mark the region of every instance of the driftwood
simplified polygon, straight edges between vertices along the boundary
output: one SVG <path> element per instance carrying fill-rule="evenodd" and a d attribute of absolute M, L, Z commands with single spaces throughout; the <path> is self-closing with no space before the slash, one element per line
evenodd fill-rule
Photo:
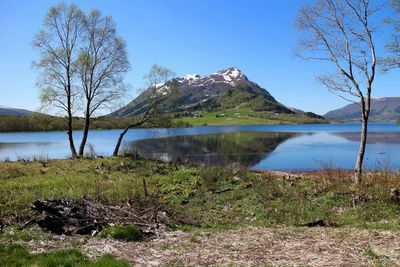
<path fill-rule="evenodd" d="M 144 215 L 143 217 L 130 211 L 129 208 L 123 208 L 112 206 L 108 206 L 84 198 L 77 200 L 70 200 L 64 199 L 44 201 L 37 200 L 32 204 L 32 209 L 40 213 L 40 217 L 35 220 L 38 225 L 56 234 L 63 234 L 67 235 L 76 234 L 95 234 L 99 232 L 105 227 L 115 224 L 133 223 L 143 227 L 154 228 L 154 227 L 159 228 L 159 226 L 152 224 Z"/>

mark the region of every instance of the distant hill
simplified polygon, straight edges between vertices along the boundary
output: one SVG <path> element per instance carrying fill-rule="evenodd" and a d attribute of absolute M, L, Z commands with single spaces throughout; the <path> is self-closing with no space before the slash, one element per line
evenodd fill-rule
<path fill-rule="evenodd" d="M 3 106 L 0 106 L 0 116 L 19 116 L 21 117 L 30 115 L 33 112 L 28 110 L 23 109 L 11 108 Z"/>
<path fill-rule="evenodd" d="M 325 119 L 324 117 L 315 113 L 311 112 L 307 112 L 300 109 L 294 108 L 290 108 L 294 113 L 302 115 L 305 115 L 311 118 L 320 119 Z"/>
<path fill-rule="evenodd" d="M 400 117 L 400 97 L 382 97 L 372 99 L 371 104 L 370 120 L 375 121 L 397 121 Z M 352 103 L 342 108 L 328 112 L 323 116 L 328 119 L 353 120 L 360 120 L 361 116 L 360 108 L 358 104 Z"/>
<path fill-rule="evenodd" d="M 167 82 L 162 90 L 169 90 L 173 89 L 177 91 L 178 98 L 171 103 L 165 103 L 164 108 L 165 112 L 200 111 L 214 111 L 221 107 L 225 108 L 248 107 L 255 111 L 268 111 L 278 113 L 282 113 L 293 114 L 293 111 L 277 101 L 268 91 L 257 84 L 249 80 L 238 68 L 232 67 L 203 77 L 196 75 L 188 75 L 183 77 L 175 78 Z M 134 116 L 142 114 L 146 109 L 148 105 L 146 101 L 148 94 L 148 90 L 146 90 L 130 103 L 110 115 L 119 117 L 126 116 Z"/>

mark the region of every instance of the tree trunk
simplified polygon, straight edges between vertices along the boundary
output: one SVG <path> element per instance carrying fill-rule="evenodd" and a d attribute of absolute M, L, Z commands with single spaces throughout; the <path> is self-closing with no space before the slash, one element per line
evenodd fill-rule
<path fill-rule="evenodd" d="M 85 123 L 82 140 L 79 149 L 79 156 L 82 157 L 84 153 L 84 149 L 87 141 L 89 129 L 90 127 L 90 116 L 89 109 L 87 108 L 85 116 Z"/>
<path fill-rule="evenodd" d="M 367 136 L 368 128 L 368 116 L 363 115 L 362 118 L 362 126 L 361 135 L 360 146 L 358 155 L 355 167 L 355 177 L 354 175 L 356 185 L 357 185 L 361 184 L 362 176 L 362 169 L 363 163 L 366 147 Z"/>
<path fill-rule="evenodd" d="M 70 147 L 71 153 L 73 158 L 76 158 L 77 156 L 76 148 L 75 147 L 73 137 L 72 122 L 72 118 L 73 117 L 69 116 L 68 121 L 68 131 L 67 131 Z"/>
<path fill-rule="evenodd" d="M 129 126 L 125 128 L 121 133 L 119 137 L 113 153 L 113 156 L 116 157 L 118 156 L 120 147 L 123 139 L 125 135 L 131 127 L 132 126 Z"/>
<path fill-rule="evenodd" d="M 72 158 L 76 158 L 77 156 L 76 148 L 75 147 L 73 137 L 73 130 L 72 121 L 71 104 L 71 100 L 69 96 L 67 102 L 68 112 L 68 129 L 67 133 L 69 141 Z"/>
<path fill-rule="evenodd" d="M 68 66 L 66 70 L 67 80 L 67 92 L 66 90 L 67 96 L 67 103 L 68 123 L 68 133 L 67 131 L 69 141 L 72 158 L 76 158 L 77 154 L 73 138 L 73 133 L 72 116 L 72 112 L 71 93 L 71 77 L 69 65 L 70 65 L 70 58 L 68 58 Z"/>

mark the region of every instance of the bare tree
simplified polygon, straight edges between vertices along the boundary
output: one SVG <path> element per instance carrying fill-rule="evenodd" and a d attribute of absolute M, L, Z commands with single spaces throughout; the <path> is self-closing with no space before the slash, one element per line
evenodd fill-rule
<path fill-rule="evenodd" d="M 317 78 L 329 91 L 351 102 L 358 103 L 360 107 L 362 124 L 360 146 L 354 172 L 355 183 L 360 185 L 362 177 L 362 168 L 365 152 L 371 101 L 372 86 L 375 78 L 377 61 L 376 48 L 374 38 L 374 29 L 371 22 L 376 14 L 382 7 L 381 3 L 376 0 L 318 0 L 313 5 L 305 6 L 301 8 L 296 21 L 296 28 L 304 34 L 299 46 L 302 51 L 298 54 L 304 58 L 318 60 L 332 64 L 336 71 L 327 75 L 322 75 Z"/>
<path fill-rule="evenodd" d="M 392 26 L 393 30 L 391 31 L 392 35 L 388 43 L 386 43 L 386 49 L 389 55 L 381 60 L 383 71 L 387 71 L 395 69 L 400 69 L 400 20 L 392 18 L 386 21 Z M 400 15 L 400 0 L 391 0 L 391 6 L 397 16 Z"/>
<path fill-rule="evenodd" d="M 163 124 L 166 120 L 167 115 L 162 108 L 166 101 L 172 99 L 176 92 L 167 81 L 171 80 L 175 75 L 172 71 L 164 67 L 157 65 L 153 65 L 148 73 L 144 77 L 147 83 L 148 89 L 144 91 L 140 97 L 143 102 L 144 107 L 144 111 L 137 117 L 135 122 L 127 126 L 121 133 L 116 144 L 113 154 L 113 156 L 118 156 L 122 141 L 125 135 L 130 129 L 144 125 L 153 126 L 158 126 Z"/>
<path fill-rule="evenodd" d="M 83 14 L 81 10 L 74 5 L 68 5 L 62 3 L 56 6 L 51 7 L 46 16 L 43 25 L 43 29 L 36 34 L 32 43 L 33 47 L 39 51 L 40 55 L 40 60 L 32 64 L 36 67 L 41 70 L 41 72 L 36 85 L 41 89 L 41 94 L 40 99 L 43 106 L 56 108 L 66 113 L 68 120 L 68 136 L 70 148 L 73 157 L 77 156 L 73 138 L 72 117 L 75 110 L 74 104 L 77 99 L 77 92 L 74 82 L 76 75 L 76 69 L 74 65 L 78 57 L 79 44 L 82 38 L 83 26 Z"/>
<path fill-rule="evenodd" d="M 86 17 L 84 25 L 85 35 L 85 41 L 80 53 L 78 63 L 77 61 L 78 74 L 81 82 L 83 97 L 85 105 L 84 111 L 85 119 L 85 123 L 82 140 L 79 149 L 79 156 L 83 155 L 87 139 L 90 126 L 91 118 L 96 111 L 103 108 L 111 108 L 126 92 L 126 87 L 123 83 L 124 74 L 130 69 L 130 65 L 127 56 L 126 48 L 127 46 L 124 40 L 116 34 L 116 27 L 110 16 L 102 16 L 101 12 L 97 10 L 92 10 Z"/>

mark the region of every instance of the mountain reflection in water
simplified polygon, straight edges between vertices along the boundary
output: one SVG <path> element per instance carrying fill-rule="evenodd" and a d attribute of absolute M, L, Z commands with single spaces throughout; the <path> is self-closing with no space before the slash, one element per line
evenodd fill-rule
<path fill-rule="evenodd" d="M 400 142 L 400 134 L 399 132 L 395 133 L 376 132 L 372 132 L 367 134 L 367 144 L 399 144 Z M 359 142 L 360 140 L 360 133 L 354 132 L 344 132 L 340 133 L 334 133 L 334 135 L 342 137 L 348 140 L 348 141 Z"/>
<path fill-rule="evenodd" d="M 182 136 L 154 139 L 143 140 L 132 142 L 131 145 L 140 155 L 145 157 L 169 162 L 179 160 L 192 163 L 201 166 L 237 166 L 250 167 L 255 165 L 276 149 L 276 147 L 285 141 L 298 135 L 295 133 L 273 133 L 251 132 L 240 132 L 236 133 L 217 134 L 194 136 Z"/>

